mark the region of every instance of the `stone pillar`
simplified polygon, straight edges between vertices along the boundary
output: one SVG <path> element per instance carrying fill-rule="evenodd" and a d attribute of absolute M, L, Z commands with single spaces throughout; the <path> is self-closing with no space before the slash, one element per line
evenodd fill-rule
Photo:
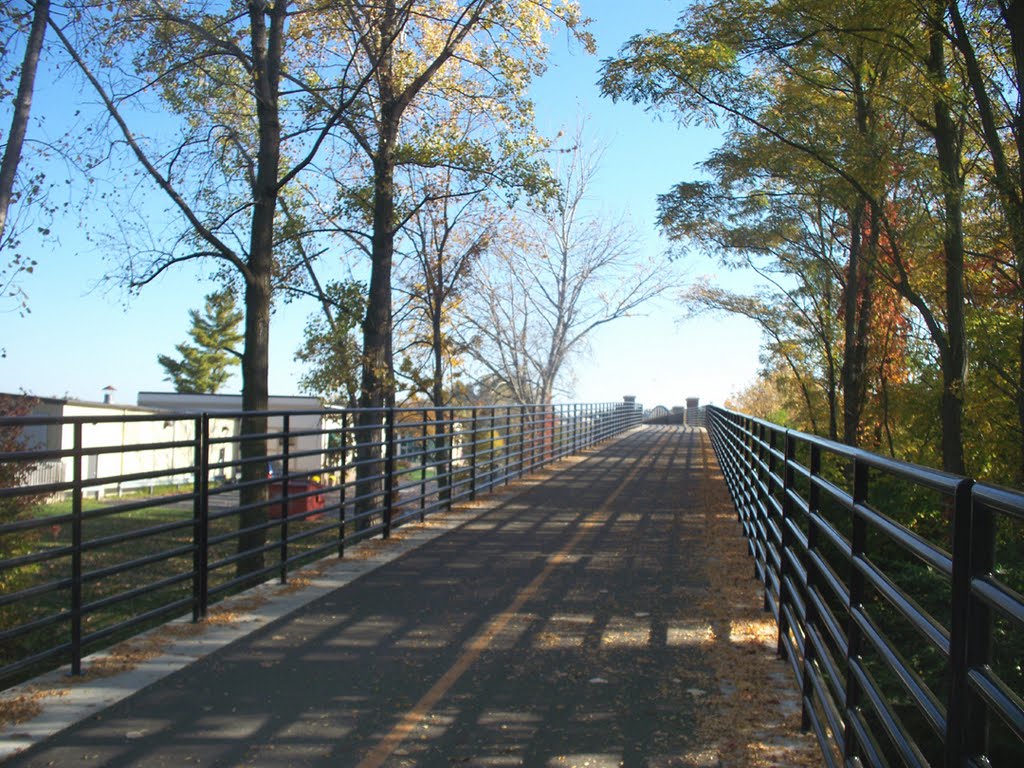
<path fill-rule="evenodd" d="M 685 423 L 690 426 L 700 426 L 699 421 L 699 397 L 688 397 L 686 400 L 686 414 Z"/>
<path fill-rule="evenodd" d="M 635 395 L 623 395 L 623 403 L 620 407 L 622 412 L 630 415 L 626 418 L 632 418 L 632 414 L 637 412 L 638 408 Z"/>

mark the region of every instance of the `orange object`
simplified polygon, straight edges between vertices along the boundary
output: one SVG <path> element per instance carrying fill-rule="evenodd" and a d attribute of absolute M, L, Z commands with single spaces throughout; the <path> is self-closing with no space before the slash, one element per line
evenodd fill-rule
<path fill-rule="evenodd" d="M 322 494 L 323 486 L 309 480 L 288 480 L 287 485 L 288 495 L 295 498 L 288 498 L 288 517 L 324 509 L 324 499 Z M 281 515 L 281 507 L 280 500 L 283 496 L 282 487 L 285 484 L 281 481 L 275 481 L 269 485 L 269 516 L 273 519 L 279 519 Z M 314 521 L 323 519 L 323 513 L 305 516 L 306 520 Z M 315 495 L 312 491 L 318 491 Z"/>

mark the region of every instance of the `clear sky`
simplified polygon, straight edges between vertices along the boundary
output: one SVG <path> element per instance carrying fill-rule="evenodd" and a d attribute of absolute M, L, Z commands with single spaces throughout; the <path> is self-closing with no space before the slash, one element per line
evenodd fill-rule
<path fill-rule="evenodd" d="M 0 391 L 99 400 L 104 386 L 115 386 L 114 402 L 133 403 L 139 391 L 171 389 L 156 358 L 159 353 L 173 354 L 174 345 L 187 339 L 189 308 L 201 307 L 204 295 L 217 287 L 204 268 L 181 268 L 167 274 L 133 298 L 101 283 L 115 263 L 84 238 L 90 219 L 76 215 L 56 222 L 57 242 L 27 245 L 40 264 L 23 282 L 32 312 L 24 318 L 11 311 L 3 314 L 5 359 L 0 359 Z M 660 121 L 634 106 L 601 99 L 596 84 L 601 59 L 614 55 L 629 35 L 668 28 L 684 4 L 667 0 L 582 0 L 599 47 L 596 57 L 568 47 L 563 37 L 553 41 L 550 67 L 533 89 L 540 130 L 547 135 L 573 130 L 580 116 L 586 119 L 589 137 L 607 147 L 592 198 L 595 213 L 629 214 L 638 232 L 640 253 L 659 256 L 666 249 L 654 226 L 656 196 L 676 182 L 694 176 L 694 166 L 717 144 L 716 133 L 703 128 L 681 128 L 670 121 Z M 575 363 L 575 401 L 614 401 L 630 393 L 646 406 L 682 404 L 686 396 L 717 403 L 755 379 L 759 336 L 752 324 L 738 319 L 705 317 L 682 322 L 671 297 L 633 317 L 603 327 L 593 335 L 589 351 Z M 311 305 L 299 302 L 279 305 L 271 325 L 270 393 L 296 394 L 301 367 L 293 358 Z M 692 278 L 721 272 L 713 262 L 692 254 L 672 265 Z M 36 98 L 41 111 L 67 108 L 67 100 L 51 90 Z M 237 375 L 226 390 L 236 392 L 240 384 Z"/>

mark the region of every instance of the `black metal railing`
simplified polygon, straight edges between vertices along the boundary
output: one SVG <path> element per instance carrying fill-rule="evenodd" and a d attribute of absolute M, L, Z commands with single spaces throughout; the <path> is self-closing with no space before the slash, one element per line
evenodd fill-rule
<path fill-rule="evenodd" d="M 718 408 L 708 408 L 706 424 L 765 592 L 765 602 L 779 624 L 779 654 L 789 661 L 801 690 L 804 727 L 815 731 L 827 765 L 1016 766 L 1024 763 L 1024 495 L 886 458 Z"/>
<path fill-rule="evenodd" d="M 85 654 L 189 611 L 199 621 L 215 600 L 276 576 L 283 584 L 293 568 L 329 556 L 342 556 L 346 546 L 371 536 L 387 537 L 396 526 L 424 517 L 639 425 L 642 408 L 628 403 L 347 410 L 281 411 L 259 414 L 229 413 L 0 418 L 0 430 L 20 447 L 0 454 L 0 688 L 43 670 L 68 664 L 76 675 Z M 256 415 L 267 431 L 241 435 L 241 424 Z M 46 482 L 32 482 L 34 466 L 47 464 Z M 267 450 L 244 450 L 245 443 L 262 442 Z"/>

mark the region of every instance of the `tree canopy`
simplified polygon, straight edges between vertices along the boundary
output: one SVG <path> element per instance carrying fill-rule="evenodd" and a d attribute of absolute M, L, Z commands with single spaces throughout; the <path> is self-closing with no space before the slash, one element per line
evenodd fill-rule
<path fill-rule="evenodd" d="M 662 230 L 684 247 L 708 248 L 729 268 L 753 272 L 761 287 L 744 296 L 710 285 L 696 286 L 683 298 L 692 309 L 732 312 L 752 318 L 765 332 L 765 386 L 792 388 L 790 423 L 959 473 L 970 471 L 1013 483 L 1024 479 L 1024 411 L 1019 382 L 1024 381 L 1024 304 L 1012 285 L 1020 285 L 1020 184 L 1007 173 L 1018 157 L 1019 71 L 1012 13 L 999 3 L 835 2 L 830 0 L 728 1 L 690 6 L 672 30 L 634 37 L 602 69 L 603 93 L 667 113 L 682 122 L 709 121 L 725 126 L 725 142 L 704 166 L 702 177 L 680 183 L 661 198 Z M 1002 461 L 980 439 L 982 414 L 998 402 L 999 431 L 1018 443 Z M 996 282 L 1005 301 L 995 301 L 989 280 Z"/>

